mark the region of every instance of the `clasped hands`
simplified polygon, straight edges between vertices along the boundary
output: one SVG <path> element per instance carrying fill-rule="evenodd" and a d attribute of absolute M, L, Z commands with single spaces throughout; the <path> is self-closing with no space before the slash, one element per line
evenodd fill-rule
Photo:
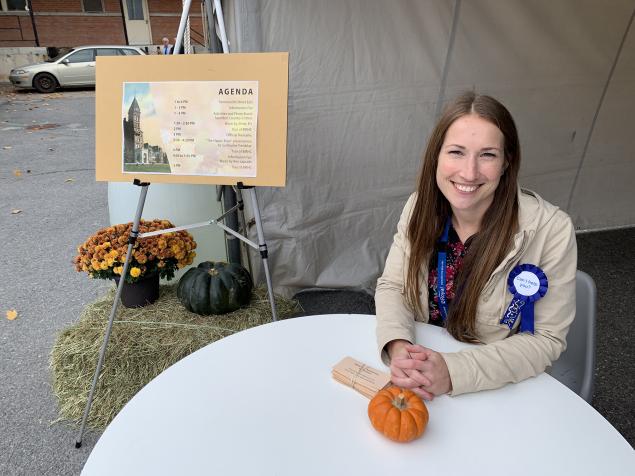
<path fill-rule="evenodd" d="M 411 390 L 425 400 L 433 400 L 434 396 L 440 395 L 450 392 L 452 388 L 449 372 L 446 364 L 441 354 L 420 345 L 416 345 L 404 340 L 394 340 L 389 343 L 387 350 L 391 360 L 391 380 L 394 385 Z"/>

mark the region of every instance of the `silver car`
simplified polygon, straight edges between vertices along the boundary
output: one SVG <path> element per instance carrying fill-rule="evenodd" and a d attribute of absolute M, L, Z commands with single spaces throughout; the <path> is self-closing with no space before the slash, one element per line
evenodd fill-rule
<path fill-rule="evenodd" d="M 51 93 L 58 87 L 75 86 L 89 86 L 95 84 L 95 56 L 124 56 L 145 55 L 144 51 L 136 47 L 116 45 L 100 45 L 98 46 L 85 46 L 75 48 L 45 62 L 16 68 L 11 70 L 9 78 L 15 88 L 33 88 L 42 93 Z"/>

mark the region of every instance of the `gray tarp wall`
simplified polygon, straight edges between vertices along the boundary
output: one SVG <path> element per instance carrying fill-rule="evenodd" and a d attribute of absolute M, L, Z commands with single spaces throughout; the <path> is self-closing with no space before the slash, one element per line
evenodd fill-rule
<path fill-rule="evenodd" d="M 224 6 L 232 52 L 290 51 L 287 187 L 258 189 L 275 290 L 288 295 L 305 288 L 374 288 L 389 248 L 401 208 L 414 187 L 424 146 L 439 108 L 461 90 L 472 89 L 495 96 L 508 107 L 516 119 L 523 149 L 521 183 L 570 213 L 578 230 L 634 225 L 635 141 L 635 0 L 389 0 L 229 0 Z"/>

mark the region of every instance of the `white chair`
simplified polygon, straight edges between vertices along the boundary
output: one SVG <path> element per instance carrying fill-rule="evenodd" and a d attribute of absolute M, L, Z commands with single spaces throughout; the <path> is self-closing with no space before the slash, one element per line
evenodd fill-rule
<path fill-rule="evenodd" d="M 595 332 L 596 310 L 596 288 L 593 279 L 586 273 L 578 270 L 576 274 L 576 315 L 567 336 L 567 349 L 552 366 L 550 374 L 580 396 L 590 404 L 593 393 L 595 360 L 595 345 L 596 337 Z"/>

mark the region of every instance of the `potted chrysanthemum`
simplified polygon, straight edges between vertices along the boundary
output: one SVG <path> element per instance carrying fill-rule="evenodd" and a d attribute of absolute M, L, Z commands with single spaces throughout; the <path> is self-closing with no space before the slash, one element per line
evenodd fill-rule
<path fill-rule="evenodd" d="M 158 298 L 159 278 L 172 279 L 176 270 L 192 263 L 195 256 L 196 243 L 191 234 L 186 231 L 179 231 L 143 238 L 138 238 L 133 248 L 128 271 L 122 293 L 122 303 L 128 307 L 139 307 L 153 302 Z M 122 273 L 128 247 L 128 241 L 132 227 L 132 223 L 114 225 L 100 229 L 77 248 L 78 254 L 73 261 L 78 272 L 87 272 L 91 278 L 106 279 L 113 279 L 118 283 Z M 141 220 L 138 233 L 144 233 L 175 227 L 169 220 Z"/>

